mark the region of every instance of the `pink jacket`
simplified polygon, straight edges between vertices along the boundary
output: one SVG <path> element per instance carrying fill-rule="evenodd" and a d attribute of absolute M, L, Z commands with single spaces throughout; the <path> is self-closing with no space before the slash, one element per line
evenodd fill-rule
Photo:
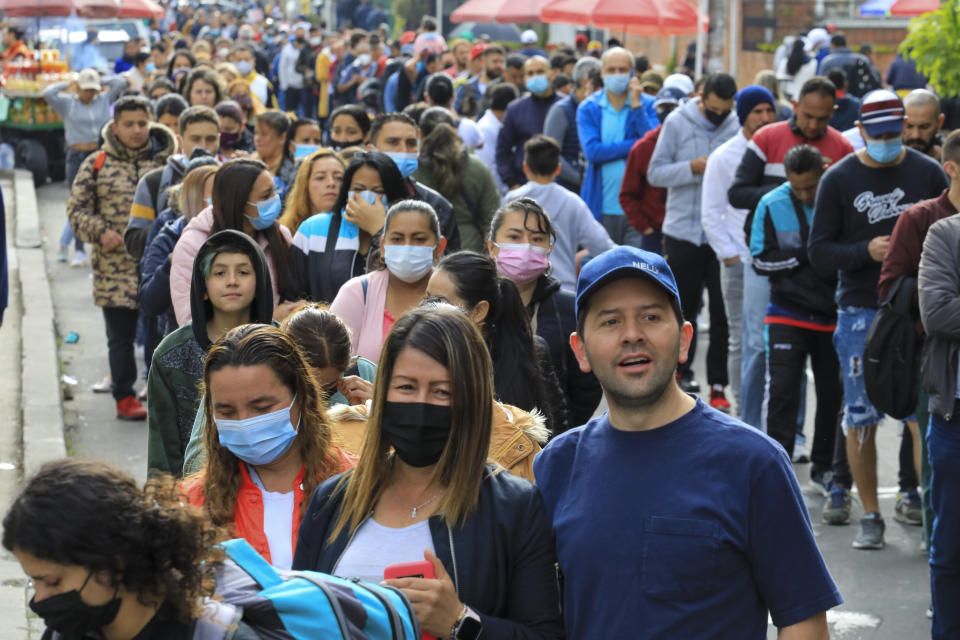
<path fill-rule="evenodd" d="M 182 326 L 191 320 L 191 287 L 194 259 L 199 249 L 209 236 L 213 223 L 212 209 L 207 207 L 191 220 L 184 229 L 174 249 L 171 259 L 170 279 L 171 298 L 178 325 Z M 278 304 L 280 300 L 277 285 L 276 269 L 268 247 L 267 240 L 264 234 L 258 234 L 255 238 L 265 254 L 271 277 L 274 294 L 274 305 Z M 282 225 L 278 225 L 281 235 L 289 246 L 292 242 L 292 238 L 288 229 Z"/>
<path fill-rule="evenodd" d="M 330 311 L 336 315 L 350 328 L 353 338 L 353 355 L 358 355 L 374 362 L 378 362 L 383 339 L 383 327 L 385 304 L 389 274 L 386 268 L 348 280 L 340 289 L 330 307 Z M 362 280 L 367 279 L 367 291 L 364 299 Z"/>

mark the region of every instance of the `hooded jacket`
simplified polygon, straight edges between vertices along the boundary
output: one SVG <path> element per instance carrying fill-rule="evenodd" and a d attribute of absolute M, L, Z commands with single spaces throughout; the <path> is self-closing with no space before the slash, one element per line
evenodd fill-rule
<path fill-rule="evenodd" d="M 178 324 L 183 325 L 192 318 L 192 305 L 189 292 L 195 258 L 201 246 L 209 237 L 214 221 L 211 207 L 207 207 L 187 223 L 178 241 L 171 257 L 170 282 L 171 298 Z M 278 291 L 274 258 L 269 250 L 268 241 L 264 234 L 257 233 L 256 241 L 264 252 L 271 278 L 274 306 L 280 301 L 280 295 Z M 289 247 L 291 241 L 290 231 L 284 226 L 277 224 L 278 232 Z"/>
<path fill-rule="evenodd" d="M 224 230 L 213 235 L 201 246 L 194 261 L 192 282 L 190 290 L 192 320 L 167 336 L 155 350 L 148 378 L 148 395 L 150 403 L 148 418 L 148 468 L 177 475 L 182 471 L 184 454 L 193 426 L 199 395 L 198 387 L 203 375 L 204 357 L 211 343 L 207 333 L 207 323 L 214 315 L 213 305 L 206 297 L 207 292 L 204 265 L 206 257 L 218 253 L 225 246 L 239 247 L 251 259 L 256 279 L 255 293 L 250 309 L 250 322 L 268 324 L 272 322 L 273 306 L 272 280 L 265 255 L 258 244 L 244 233 L 232 230 Z"/>
<path fill-rule="evenodd" d="M 104 141 L 101 150 L 104 155 L 98 174 L 94 167 L 101 153 L 92 153 L 82 163 L 72 187 L 67 206 L 67 214 L 71 225 L 79 239 L 93 245 L 91 256 L 94 284 L 94 301 L 97 306 L 137 308 L 138 262 L 129 255 L 122 244 L 111 251 L 104 251 L 100 244 L 101 236 L 109 228 L 122 235 L 127 225 L 138 181 L 148 172 L 162 165 L 175 149 L 176 141 L 171 131 L 164 126 L 150 122 L 148 142 L 143 148 L 135 150 L 125 147 L 116 136 L 110 122 L 101 131 Z"/>
<path fill-rule="evenodd" d="M 700 100 L 695 99 L 678 108 L 665 119 L 650 162 L 647 177 L 650 184 L 668 190 L 662 231 L 667 236 L 699 246 L 705 244 L 706 240 L 701 221 L 701 194 L 703 175 L 692 172 L 690 162 L 696 158 L 709 156 L 711 152 L 735 135 L 740 128 L 736 113 L 732 110 L 718 127 L 709 123 L 699 110 Z"/>
<path fill-rule="evenodd" d="M 536 334 L 546 342 L 555 374 L 565 398 L 569 415 L 568 426 L 572 428 L 584 424 L 591 419 L 602 397 L 602 389 L 594 374 L 581 371 L 575 355 L 569 345 L 569 336 L 576 331 L 575 295 L 562 289 L 560 280 L 548 275 L 541 275 L 537 281 L 530 303 L 527 308 L 531 318 L 531 324 Z M 561 431 L 558 424 L 554 436 Z"/>

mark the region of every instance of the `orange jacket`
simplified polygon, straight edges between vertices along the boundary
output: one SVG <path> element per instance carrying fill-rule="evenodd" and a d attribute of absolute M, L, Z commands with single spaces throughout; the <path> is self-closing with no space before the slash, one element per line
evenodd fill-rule
<path fill-rule="evenodd" d="M 21 41 L 17 41 L 5 50 L 0 57 L 5 61 L 9 61 L 21 56 L 28 59 L 32 58 L 32 53 L 27 45 Z"/>
<path fill-rule="evenodd" d="M 245 463 L 238 462 L 242 476 L 242 480 L 234 510 L 233 535 L 244 539 L 270 563 L 271 558 L 263 521 L 264 509 L 261 490 L 251 479 Z M 201 507 L 206 503 L 203 487 L 205 471 L 184 480 L 180 487 L 190 505 Z M 303 481 L 304 470 L 302 467 L 294 482 L 294 502 L 292 536 L 292 548 L 296 548 L 297 538 L 301 517 L 301 504 L 304 498 Z M 356 463 L 356 458 L 336 446 L 336 451 L 340 461 L 338 473 L 352 468 Z"/>

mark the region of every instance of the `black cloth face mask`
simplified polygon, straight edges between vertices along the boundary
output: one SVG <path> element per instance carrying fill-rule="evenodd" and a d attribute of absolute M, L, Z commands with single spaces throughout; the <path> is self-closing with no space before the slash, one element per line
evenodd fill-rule
<path fill-rule="evenodd" d="M 717 113 L 705 108 L 704 110 L 706 118 L 715 126 L 721 125 L 731 112 L 729 111 L 722 113 Z"/>
<path fill-rule="evenodd" d="M 78 638 L 86 633 L 97 631 L 111 623 L 117 617 L 121 604 L 121 599 L 115 595 L 113 599 L 102 605 L 91 605 L 83 601 L 80 594 L 93 574 L 92 570 L 80 588 L 37 601 L 35 596 L 29 603 L 31 610 L 42 619 L 47 627 L 61 634 L 67 639 Z"/>
<path fill-rule="evenodd" d="M 451 408 L 447 406 L 415 402 L 394 402 L 386 401 L 382 410 L 381 427 L 384 436 L 393 447 L 401 460 L 412 467 L 426 467 L 437 463 L 441 457 L 448 440 L 451 429 Z"/>
<path fill-rule="evenodd" d="M 358 139 L 354 141 L 348 141 L 342 142 L 338 141 L 330 140 L 330 145 L 333 149 L 337 151 L 341 151 L 347 148 L 356 146 L 361 147 L 365 144 L 362 139 Z"/>

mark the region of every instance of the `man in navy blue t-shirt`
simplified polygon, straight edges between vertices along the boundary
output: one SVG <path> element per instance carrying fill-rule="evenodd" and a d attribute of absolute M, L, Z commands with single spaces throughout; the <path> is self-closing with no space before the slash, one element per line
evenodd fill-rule
<path fill-rule="evenodd" d="M 603 638 L 713 638 L 766 639 L 768 612 L 783 638 L 824 638 L 828 635 L 825 612 L 843 601 L 815 543 L 807 511 L 785 450 L 765 435 L 684 393 L 676 381 L 677 365 L 686 360 L 693 333 L 690 322 L 683 322 L 675 279 L 663 257 L 623 245 L 595 257 L 581 270 L 577 292 L 578 328 L 570 343 L 584 372 L 592 371 L 601 382 L 609 407 L 608 414 L 557 437 L 538 455 L 533 468 L 551 520 L 565 586 L 564 609 L 566 632 L 572 640 Z"/>

